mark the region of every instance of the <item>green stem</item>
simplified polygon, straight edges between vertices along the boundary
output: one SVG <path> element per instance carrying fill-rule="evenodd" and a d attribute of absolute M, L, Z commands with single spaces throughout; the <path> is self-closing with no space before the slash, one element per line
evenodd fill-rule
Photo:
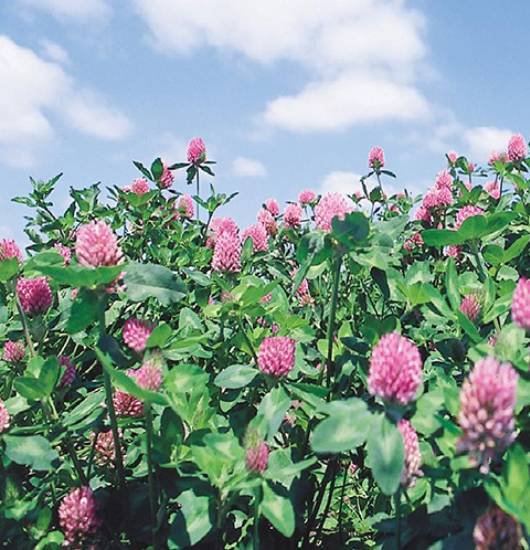
<path fill-rule="evenodd" d="M 90 479 L 91 470 L 93 463 L 95 455 L 95 449 L 98 437 L 99 437 L 99 431 L 98 431 L 94 433 L 94 435 L 90 450 L 87 467 L 87 471 L 86 475 L 87 479 Z"/>
<path fill-rule="evenodd" d="M 124 489 L 125 483 L 125 478 L 122 453 L 116 415 L 113 400 L 113 391 L 110 376 L 105 368 L 103 368 L 103 376 L 106 402 L 113 438 L 119 487 Z M 99 312 L 99 318 L 100 340 L 104 337 L 106 333 L 105 314 L 106 296 L 101 297 Z"/>
<path fill-rule="evenodd" d="M 256 352 L 254 347 L 243 326 L 241 319 L 238 316 L 237 321 L 238 325 L 242 333 L 244 339 L 246 343 L 249 348 L 255 362 L 257 366 L 258 361 Z"/>
<path fill-rule="evenodd" d="M 479 274 L 478 272 L 479 280 L 483 283 L 487 279 L 487 275 L 480 255 L 477 243 L 473 241 L 470 246 L 473 255 L 477 263 Z"/>
<path fill-rule="evenodd" d="M 331 504 L 336 482 L 336 478 L 337 468 L 335 463 L 333 469 L 331 483 L 328 494 L 327 502 L 322 515 L 322 518 L 317 529 L 313 542 L 315 546 L 320 538 L 323 527 L 328 515 Z"/>
<path fill-rule="evenodd" d="M 144 405 L 147 449 L 148 480 L 150 509 L 151 514 L 152 526 L 153 546 L 155 550 L 158 548 L 157 531 L 157 518 L 158 494 L 154 468 L 154 464 L 152 455 L 153 435 L 153 425 L 151 404 L 146 402 Z"/>
<path fill-rule="evenodd" d="M 345 466 L 344 471 L 341 490 L 340 496 L 339 513 L 338 517 L 339 531 L 339 537 L 342 545 L 343 543 L 343 527 L 342 523 L 343 509 L 343 505 L 345 489 L 347 485 L 346 481 L 348 473 L 349 466 Z"/>
<path fill-rule="evenodd" d="M 324 473 L 317 497 L 315 502 L 308 517 L 308 520 L 306 524 L 305 534 L 302 543 L 301 547 L 304 549 L 309 541 L 309 539 L 312 529 L 313 524 L 318 514 L 322 501 L 324 497 L 325 489 L 329 481 L 330 475 L 332 472 L 331 460 L 327 465 L 326 469 Z"/>
<path fill-rule="evenodd" d="M 257 487 L 254 503 L 254 512 L 253 535 L 253 550 L 259 550 L 260 543 L 259 536 L 259 509 L 261 497 L 261 491 L 262 491 L 261 487 Z"/>
<path fill-rule="evenodd" d="M 8 373 L 7 378 L 6 384 L 4 388 L 3 399 L 4 401 L 10 398 L 13 384 L 16 374 L 17 373 L 13 370 Z"/>
<path fill-rule="evenodd" d="M 332 356 L 333 358 L 333 342 L 335 319 L 337 306 L 339 285 L 340 281 L 340 273 L 342 262 L 342 258 L 339 254 L 335 260 L 335 263 L 333 271 L 333 278 L 330 309 L 329 313 L 327 331 L 326 337 L 328 345 L 327 348 L 326 371 L 326 382 L 328 387 L 330 388 L 333 365 Z M 319 379 L 320 384 L 324 371 L 322 368 Z"/>
<path fill-rule="evenodd" d="M 65 435 L 64 442 L 66 449 L 72 461 L 80 483 L 86 487 L 88 484 L 88 480 L 84 473 L 80 462 L 75 451 L 75 448 L 68 434 Z M 42 400 L 41 402 L 43 413 L 50 424 L 57 422 L 59 417 L 52 399 L 50 397 L 46 400 Z"/>
<path fill-rule="evenodd" d="M 197 166 L 196 171 L 196 192 L 198 197 L 200 198 L 200 190 L 199 173 L 199 169 Z M 197 220 L 200 221 L 200 205 L 201 204 L 197 203 Z"/>
<path fill-rule="evenodd" d="M 398 489 L 394 495 L 395 503 L 396 525 L 396 549 L 399 550 L 401 549 L 401 489 Z"/>
<path fill-rule="evenodd" d="M 32 341 L 26 316 L 21 305 L 19 298 L 16 295 L 16 302 L 17 308 L 21 321 L 23 328 L 24 335 L 29 351 L 31 358 L 34 358 L 36 355 L 35 349 Z"/>

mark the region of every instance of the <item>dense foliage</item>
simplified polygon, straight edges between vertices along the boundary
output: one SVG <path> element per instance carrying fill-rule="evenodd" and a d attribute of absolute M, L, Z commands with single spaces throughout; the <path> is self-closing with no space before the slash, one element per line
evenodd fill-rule
<path fill-rule="evenodd" d="M 530 212 L 530 164 L 524 139 L 514 135 L 505 154 L 494 155 L 484 169 L 453 153 L 420 204 L 406 192 L 387 197 L 384 183 L 395 180 L 379 147 L 371 150 L 362 193 L 318 195 L 306 190 L 282 212 L 274 199 L 266 200 L 255 224 L 241 232 L 233 220 L 219 217 L 218 210 L 235 197 L 217 193 L 211 183 L 215 168 L 200 139 L 191 140 L 187 161 L 167 167 L 159 158 L 148 168 L 136 162 L 142 176 L 125 189 L 109 188 L 103 198 L 100 184 L 70 190 L 71 204 L 59 216 L 50 196 L 62 180 L 33 181 L 30 195 L 13 199 L 31 209 L 25 230 L 31 242 L 25 260 L 14 241 L 0 242 L 0 332 L 5 344 L 0 369 L 0 533 L 5 548 L 181 548 L 191 546 L 201 548 L 516 548 L 527 544 L 530 527 L 530 383 L 527 330 L 530 326 L 530 263 L 528 255 Z"/>

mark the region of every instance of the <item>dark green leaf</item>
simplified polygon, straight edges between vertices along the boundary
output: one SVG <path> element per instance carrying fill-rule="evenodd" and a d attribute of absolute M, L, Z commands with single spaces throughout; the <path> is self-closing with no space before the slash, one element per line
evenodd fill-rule
<path fill-rule="evenodd" d="M 15 379 L 14 386 L 17 392 L 22 396 L 27 399 L 31 401 L 37 401 L 42 399 L 45 395 L 41 386 L 39 379 L 32 377 L 27 376 L 23 377 L 19 377 Z"/>
<path fill-rule="evenodd" d="M 342 220 L 337 217 L 333 218 L 332 223 L 332 235 L 342 244 L 350 250 L 355 248 L 361 246 L 368 235 L 370 227 L 369 222 L 365 215 L 360 212 L 353 212 L 346 215 L 344 219 Z"/>
<path fill-rule="evenodd" d="M 155 181 L 158 181 L 162 175 L 163 171 L 163 164 L 160 158 L 156 158 L 151 165 L 151 173 Z"/>
<path fill-rule="evenodd" d="M 287 495 L 281 495 L 276 488 L 272 488 L 268 483 L 263 485 L 263 499 L 261 505 L 261 510 L 263 514 L 269 521 L 280 533 L 286 537 L 290 537 L 294 534 L 295 520 L 294 510 L 290 500 Z"/>
<path fill-rule="evenodd" d="M 143 165 L 143 164 L 137 161 L 133 161 L 133 163 L 136 167 L 145 177 L 151 181 L 153 181 L 153 178 L 150 172 Z"/>
<path fill-rule="evenodd" d="M 97 295 L 94 291 L 87 289 L 81 289 L 77 295 L 71 307 L 66 329 L 69 334 L 74 334 L 83 330 L 96 320 L 97 317 L 99 304 L 97 299 Z"/>
<path fill-rule="evenodd" d="M 170 533 L 169 532 L 168 546 L 170 549 L 185 548 L 196 545 L 199 542 L 210 532 L 213 527 L 213 511 L 210 505 L 210 496 L 198 496 L 190 488 L 179 495 L 177 500 L 179 504 L 179 508 L 171 520 Z"/>
<path fill-rule="evenodd" d="M 52 356 L 47 359 L 42 366 L 39 377 L 39 383 L 44 397 L 50 396 L 59 380 L 59 377 L 61 373 L 61 368 L 56 357 Z"/>
<path fill-rule="evenodd" d="M 402 436 L 396 426 L 388 420 L 384 414 L 380 414 L 372 423 L 367 443 L 367 458 L 375 479 L 382 492 L 387 495 L 391 495 L 395 493 L 399 486 L 404 463 L 404 448 Z"/>

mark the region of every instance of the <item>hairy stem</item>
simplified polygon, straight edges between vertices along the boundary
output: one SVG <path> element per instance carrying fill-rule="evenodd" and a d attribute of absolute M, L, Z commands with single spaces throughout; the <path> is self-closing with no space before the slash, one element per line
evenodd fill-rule
<path fill-rule="evenodd" d="M 261 494 L 262 490 L 259 486 L 256 491 L 254 502 L 254 512 L 253 535 L 253 550 L 259 550 L 260 543 L 259 536 L 259 507 L 261 498 Z"/>
<path fill-rule="evenodd" d="M 158 493 L 152 454 L 153 430 L 152 410 L 150 402 L 144 404 L 147 447 L 148 482 L 149 492 L 149 497 L 152 526 L 153 546 L 155 550 L 158 548 L 157 523 Z"/>
<path fill-rule="evenodd" d="M 316 545 L 318 540 L 320 539 L 321 534 L 325 521 L 328 516 L 329 511 L 331 504 L 336 482 L 337 466 L 336 463 L 333 467 L 331 482 L 330 488 L 329 489 L 327 501 L 322 515 L 322 518 L 317 529 L 313 543 Z"/>
<path fill-rule="evenodd" d="M 24 312 L 19 299 L 15 290 L 15 295 L 17 308 L 23 328 L 24 335 L 25 339 L 31 358 L 34 358 L 36 355 L 35 349 L 32 341 L 28 323 L 27 318 Z"/>
<path fill-rule="evenodd" d="M 199 198 L 200 198 L 200 185 L 199 172 L 199 168 L 197 168 L 196 171 L 196 193 Z M 201 204 L 197 203 L 197 220 L 200 221 L 200 205 Z"/>
<path fill-rule="evenodd" d="M 125 478 L 122 453 L 121 448 L 118 428 L 116 415 L 113 400 L 113 393 L 110 375 L 104 367 L 103 369 L 103 375 L 105 392 L 106 404 L 112 431 L 115 453 L 116 466 L 118 474 L 118 483 L 120 488 L 125 487 Z M 106 298 L 102 297 L 100 304 L 99 318 L 100 340 L 102 340 L 106 334 L 105 313 Z"/>
<path fill-rule="evenodd" d="M 342 544 L 343 542 L 343 526 L 342 521 L 343 511 L 344 497 L 345 489 L 347 485 L 346 481 L 348 472 L 348 465 L 344 469 L 343 477 L 340 496 L 340 500 L 338 520 L 339 530 L 339 537 Z"/>
<path fill-rule="evenodd" d="M 396 527 L 396 550 L 400 550 L 401 546 L 401 489 L 398 489 L 394 495 L 395 503 Z"/>
<path fill-rule="evenodd" d="M 340 279 L 340 273 L 342 262 L 342 256 L 337 256 L 333 269 L 333 277 L 330 309 L 328 318 L 327 335 L 326 333 L 327 347 L 326 372 L 326 384 L 330 388 L 333 367 L 333 363 L 332 359 L 333 355 L 333 344 L 335 320 L 338 299 L 338 295 Z M 323 375 L 324 369 L 322 369 L 320 374 L 319 383 L 320 383 Z"/>
<path fill-rule="evenodd" d="M 480 282 L 485 282 L 487 276 L 477 244 L 474 240 L 471 244 L 471 250 L 474 257 L 476 261 L 478 269 L 478 274 Z"/>

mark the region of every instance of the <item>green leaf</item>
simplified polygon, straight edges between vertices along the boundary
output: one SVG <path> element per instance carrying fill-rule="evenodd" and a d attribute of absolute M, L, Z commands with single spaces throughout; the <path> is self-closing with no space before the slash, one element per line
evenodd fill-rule
<path fill-rule="evenodd" d="M 503 259 L 503 263 L 506 263 L 519 256 L 525 249 L 530 241 L 530 235 L 524 235 L 519 238 L 504 252 Z"/>
<path fill-rule="evenodd" d="M 39 377 L 39 383 L 44 397 L 50 396 L 59 380 L 61 369 L 57 357 L 52 356 L 47 359 L 42 366 Z"/>
<path fill-rule="evenodd" d="M 25 262 L 24 267 L 24 272 L 27 273 L 38 272 L 41 265 L 47 265 L 64 266 L 64 259 L 57 251 L 53 250 L 47 250 L 36 255 L 30 258 Z"/>
<path fill-rule="evenodd" d="M 501 212 L 489 216 L 481 215 L 471 216 L 465 220 L 457 231 L 445 229 L 429 229 L 422 232 L 422 236 L 425 244 L 429 246 L 437 246 L 458 245 L 470 240 L 477 240 L 501 230 L 515 218 L 515 213 Z"/>
<path fill-rule="evenodd" d="M 497 336 L 497 340 L 495 346 L 495 353 L 498 358 L 503 361 L 509 361 L 516 365 L 519 354 L 524 350 L 523 354 L 526 355 L 525 336 L 525 331 L 521 328 L 514 324 L 508 324 L 502 328 L 501 332 Z M 526 360 L 524 362 L 527 371 Z"/>
<path fill-rule="evenodd" d="M 80 290 L 71 306 L 70 312 L 66 327 L 66 333 L 73 334 L 80 332 L 86 328 L 97 319 L 99 303 L 98 305 L 97 295 L 94 291 L 84 288 Z"/>
<path fill-rule="evenodd" d="M 124 265 L 106 266 L 95 268 L 88 268 L 77 265 L 65 267 L 50 265 L 39 265 L 38 269 L 41 273 L 50 277 L 59 284 L 80 288 L 86 287 L 91 288 L 112 283 L 120 274 L 124 270 Z"/>
<path fill-rule="evenodd" d="M 437 288 L 430 284 L 426 284 L 424 289 L 430 301 L 439 312 L 446 317 L 450 319 L 454 319 L 454 314 L 447 304 L 445 299 Z"/>
<path fill-rule="evenodd" d="M 154 328 L 149 337 L 147 341 L 147 348 L 162 348 L 166 345 L 172 334 L 172 329 L 167 323 L 161 323 Z"/>
<path fill-rule="evenodd" d="M 11 279 L 15 275 L 16 275 L 19 269 L 19 262 L 17 258 L 12 258 L 0 261 L 0 282 L 5 282 Z"/>
<path fill-rule="evenodd" d="M 462 241 L 471 240 L 475 240 L 480 238 L 484 235 L 488 233 L 488 226 L 486 216 L 482 215 L 474 215 L 464 220 L 457 232 Z"/>
<path fill-rule="evenodd" d="M 386 273 L 374 266 L 370 271 L 372 277 L 378 286 L 385 300 L 388 300 L 390 296 L 390 290 L 388 284 Z"/>
<path fill-rule="evenodd" d="M 204 286 L 205 287 L 210 286 L 211 282 L 209 276 L 197 270 L 194 270 L 190 268 L 182 268 L 182 272 L 184 273 L 192 280 L 200 286 Z"/>
<path fill-rule="evenodd" d="M 314 451 L 318 453 L 338 453 L 354 449 L 361 445 L 365 442 L 371 427 L 372 414 L 368 411 L 366 404 L 362 400 L 355 398 L 342 401 L 333 402 L 329 404 L 335 406 L 329 417 L 318 424 L 314 431 L 311 442 L 311 446 Z"/>
<path fill-rule="evenodd" d="M 137 385 L 135 380 L 124 372 L 114 368 L 109 357 L 99 349 L 95 350 L 97 356 L 103 367 L 108 373 L 113 381 L 115 387 L 126 392 L 143 401 L 163 405 L 168 404 L 165 398 L 161 393 L 144 389 Z"/>
<path fill-rule="evenodd" d="M 139 208 L 143 207 L 148 203 L 156 196 L 157 192 L 156 190 L 152 190 L 148 192 L 141 194 L 137 194 L 133 192 L 126 192 L 125 197 L 128 203 L 135 208 Z"/>
<path fill-rule="evenodd" d="M 462 224 L 458 231 L 458 233 L 463 242 L 470 240 L 476 240 L 485 237 L 503 229 L 507 225 L 515 218 L 515 213 L 501 212 L 491 215 L 478 215 L 467 218 Z"/>
<path fill-rule="evenodd" d="M 230 389 L 238 389 L 247 386 L 256 376 L 258 372 L 255 368 L 244 365 L 233 365 L 228 367 L 219 373 L 214 380 L 214 384 L 219 387 Z"/>
<path fill-rule="evenodd" d="M 134 302 L 139 302 L 151 297 L 156 298 L 162 305 L 167 306 L 172 303 L 177 302 L 185 296 L 186 289 L 184 285 L 171 270 L 163 266 L 154 264 L 142 264 L 134 263 L 127 266 L 125 276 L 126 292 L 129 299 Z"/>
<path fill-rule="evenodd" d="M 472 321 L 465 315 L 461 311 L 456 312 L 460 325 L 466 333 L 471 339 L 475 344 L 481 342 L 482 338 L 476 327 Z"/>
<path fill-rule="evenodd" d="M 186 172 L 186 176 L 187 184 L 191 184 L 194 178 L 197 173 L 197 169 L 195 165 L 191 165 L 187 168 Z"/>
<path fill-rule="evenodd" d="M 323 250 L 325 246 L 325 237 L 322 233 L 312 232 L 303 236 L 299 242 L 296 253 L 296 257 L 297 261 L 301 266 L 309 257 L 313 258 Z M 308 265 L 312 265 L 310 261 Z"/>
<path fill-rule="evenodd" d="M 262 417 L 264 423 L 266 427 L 267 438 L 270 442 L 276 434 L 291 404 L 291 399 L 282 387 L 278 387 L 273 389 L 267 394 L 263 398 L 258 408 L 258 416 Z"/>
<path fill-rule="evenodd" d="M 338 217 L 334 217 L 332 221 L 332 236 L 336 238 L 339 242 L 345 246 L 350 250 L 362 245 L 369 233 L 370 227 L 367 217 L 362 212 L 353 212 L 346 215 L 343 220 L 339 219 Z"/>
<path fill-rule="evenodd" d="M 169 166 L 168 168 L 171 170 L 177 170 L 189 166 L 189 163 L 187 162 L 183 162 L 181 163 L 175 163 Z"/>
<path fill-rule="evenodd" d="M 486 261 L 492 265 L 498 265 L 503 263 L 504 255 L 504 250 L 500 246 L 493 244 L 489 244 L 484 247 L 482 251 L 483 256 Z"/>
<path fill-rule="evenodd" d="M 52 470 L 52 462 L 58 458 L 58 454 L 51 446 L 48 440 L 39 435 L 31 436 L 17 436 L 5 435 L 3 438 L 6 446 L 5 453 L 12 461 L 18 464 L 26 465 L 35 470 Z"/>
<path fill-rule="evenodd" d="M 211 168 L 203 164 L 200 164 L 199 166 L 199 170 L 200 169 L 206 173 L 211 176 L 213 176 L 215 175 Z"/>
<path fill-rule="evenodd" d="M 162 175 L 163 171 L 163 164 L 160 158 L 156 158 L 151 165 L 151 171 L 153 178 L 157 181 L 159 180 Z"/>
<path fill-rule="evenodd" d="M 39 379 L 32 377 L 26 376 L 24 377 L 18 377 L 14 382 L 14 386 L 17 392 L 23 397 L 31 401 L 38 401 L 44 397 L 44 393 L 40 384 Z"/>
<path fill-rule="evenodd" d="M 209 375 L 196 365 L 191 365 L 186 364 L 182 365 L 179 365 L 172 369 L 170 371 L 164 382 L 165 387 L 170 391 L 176 393 L 186 393 L 201 389 L 208 383 Z"/>
<path fill-rule="evenodd" d="M 291 502 L 288 497 L 278 493 L 278 489 L 273 489 L 268 483 L 263 485 L 263 498 L 260 509 L 263 514 L 267 519 L 280 533 L 286 537 L 290 537 L 294 534 L 295 520 L 294 510 Z"/>
<path fill-rule="evenodd" d="M 428 303 L 430 300 L 427 290 L 428 285 L 424 283 L 419 282 L 411 285 L 407 285 L 405 288 L 406 296 L 412 307 L 426 303 Z"/>
<path fill-rule="evenodd" d="M 461 240 L 459 236 L 456 231 L 451 230 L 447 229 L 428 229 L 421 232 L 421 234 L 425 245 L 429 246 L 433 246 L 442 247 L 444 246 L 460 244 Z"/>
<path fill-rule="evenodd" d="M 211 504 L 211 498 L 208 496 L 200 496 L 195 494 L 191 488 L 180 494 L 177 500 L 180 506 L 178 511 L 174 515 L 172 519 L 168 541 L 168 546 L 170 549 L 185 548 L 195 545 L 199 542 L 210 532 L 213 527 L 213 512 Z"/>
<path fill-rule="evenodd" d="M 384 494 L 391 495 L 395 493 L 399 486 L 404 463 L 404 447 L 402 437 L 396 426 L 388 420 L 384 414 L 380 414 L 372 423 L 367 443 L 367 457 L 369 465 L 372 470 L 375 480 Z"/>
<path fill-rule="evenodd" d="M 153 176 L 152 178 L 150 171 L 145 168 L 143 164 L 138 161 L 133 161 L 133 163 L 136 167 L 148 180 L 153 181 Z"/>
<path fill-rule="evenodd" d="M 453 311 L 458 311 L 460 304 L 460 297 L 457 273 L 455 263 L 453 258 L 450 258 L 446 263 L 446 269 L 445 284 L 448 298 Z"/>

